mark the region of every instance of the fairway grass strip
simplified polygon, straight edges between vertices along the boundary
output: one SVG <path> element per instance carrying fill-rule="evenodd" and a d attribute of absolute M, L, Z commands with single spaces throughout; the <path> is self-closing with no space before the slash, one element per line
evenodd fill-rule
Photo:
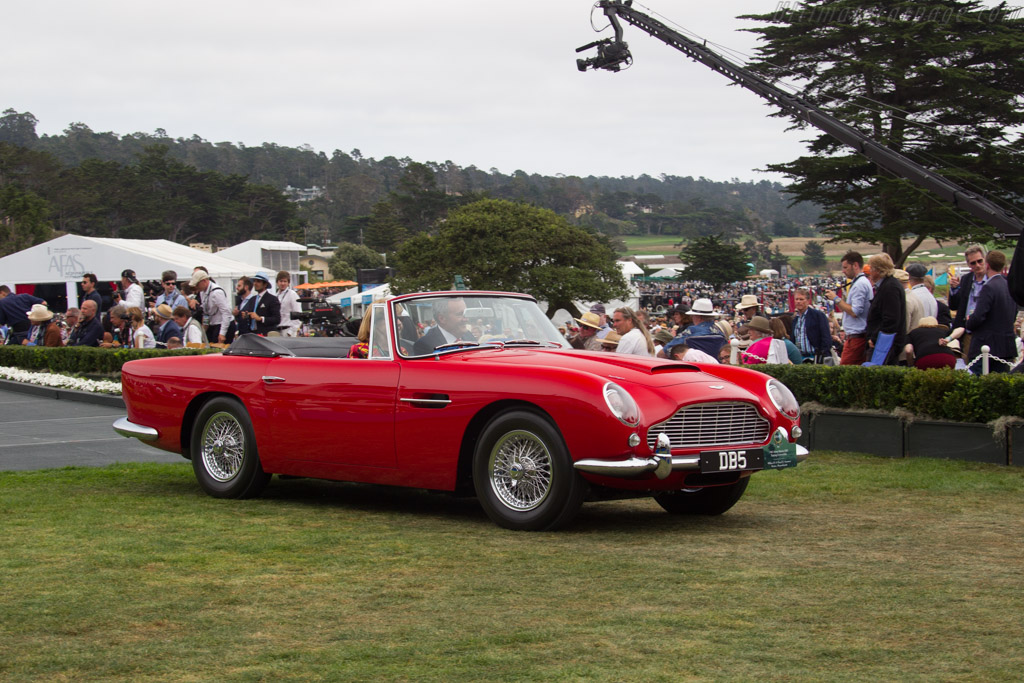
<path fill-rule="evenodd" d="M 306 480 L 272 481 L 263 498 L 249 501 L 217 500 L 201 494 L 187 462 L 0 473 L 0 680 L 151 681 L 347 680 L 658 681 L 701 680 L 1019 680 L 1024 663 L 1020 634 L 1024 613 L 1024 469 L 939 460 L 888 460 L 844 454 L 816 454 L 795 469 L 756 474 L 741 503 L 720 518 L 671 517 L 649 499 L 587 504 L 573 527 L 558 533 L 516 533 L 493 526 L 474 501 L 417 491 Z"/>

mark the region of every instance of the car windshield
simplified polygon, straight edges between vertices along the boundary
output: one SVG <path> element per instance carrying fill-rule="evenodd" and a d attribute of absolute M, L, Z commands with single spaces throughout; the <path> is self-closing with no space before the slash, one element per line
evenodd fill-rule
<path fill-rule="evenodd" d="M 392 303 L 394 319 L 397 325 L 401 356 L 412 357 L 490 345 L 544 346 L 568 348 L 568 343 L 534 301 L 528 299 L 494 295 L 443 295 L 410 299 Z"/>

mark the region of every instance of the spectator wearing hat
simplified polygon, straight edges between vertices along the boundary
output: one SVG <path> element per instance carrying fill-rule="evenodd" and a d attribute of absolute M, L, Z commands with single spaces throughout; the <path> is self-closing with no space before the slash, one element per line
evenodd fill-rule
<path fill-rule="evenodd" d="M 845 338 L 840 365 L 861 365 L 865 360 L 867 341 L 866 329 L 867 325 L 867 315 L 873 295 L 873 289 L 869 278 L 863 271 L 863 258 L 860 253 L 850 250 L 842 257 L 841 268 L 844 275 L 851 282 L 844 288 L 846 292 L 844 301 L 842 288 L 833 301 L 835 310 L 842 313 L 842 328 Z"/>
<path fill-rule="evenodd" d="M 573 319 L 580 324 L 578 333 L 568 340 L 573 348 L 583 350 L 598 351 L 603 350 L 601 346 L 601 341 L 597 334 L 600 329 L 601 324 L 601 320 L 598 314 L 591 312 L 586 312 L 579 318 Z"/>
<path fill-rule="evenodd" d="M 755 294 L 744 294 L 735 308 L 737 312 L 737 317 L 734 322 L 737 329 L 742 329 L 754 316 L 758 315 L 761 305 Z M 742 331 L 739 336 L 742 338 Z"/>
<path fill-rule="evenodd" d="M 82 300 L 90 299 L 96 302 L 99 311 L 102 313 L 104 309 L 102 296 L 97 290 L 97 278 L 95 274 L 91 273 L 83 273 L 81 284 L 83 292 L 83 296 Z"/>
<path fill-rule="evenodd" d="M 97 347 L 102 339 L 104 332 L 98 313 L 98 307 L 94 300 L 87 300 L 82 303 L 80 311 L 81 315 L 79 322 L 70 335 L 68 346 L 88 346 Z"/>
<path fill-rule="evenodd" d="M 302 323 L 295 315 L 302 312 L 298 293 L 290 287 L 290 272 L 282 270 L 277 273 L 276 280 L 277 291 L 276 296 L 280 303 L 280 320 L 276 332 L 283 336 L 293 337 L 298 336 L 298 331 Z"/>
<path fill-rule="evenodd" d="M 668 311 L 667 316 L 668 320 L 675 328 L 675 334 L 681 334 L 693 321 L 687 316 L 685 307 L 677 306 Z"/>
<path fill-rule="evenodd" d="M 9 328 L 9 332 L 6 343 L 20 345 L 27 336 L 32 323 L 26 315 L 35 304 L 46 304 L 45 300 L 28 294 L 13 294 L 7 285 L 0 285 L 0 325 L 5 325 Z"/>
<path fill-rule="evenodd" d="M 743 364 L 789 364 L 790 361 L 785 343 L 780 339 L 775 339 L 772 327 L 768 319 L 762 316 L 754 316 L 742 329 L 751 342 L 740 358 Z"/>
<path fill-rule="evenodd" d="M 26 316 L 31 324 L 30 328 L 23 345 L 35 346 L 58 347 L 63 346 L 59 328 L 53 321 L 54 314 L 49 310 L 45 304 L 34 304 Z"/>
<path fill-rule="evenodd" d="M 213 282 L 207 272 L 200 268 L 196 268 L 189 282 L 189 286 L 199 294 L 199 303 L 207 320 L 206 330 L 207 338 L 221 344 L 225 343 L 227 329 L 231 318 L 231 310 L 227 296 L 222 287 Z"/>
<path fill-rule="evenodd" d="M 664 346 L 673 340 L 674 336 L 669 330 L 663 328 L 658 330 L 652 335 L 655 345 L 655 356 L 661 358 L 665 357 L 663 352 Z"/>
<path fill-rule="evenodd" d="M 927 287 L 925 283 L 925 278 L 927 275 L 927 269 L 925 265 L 920 263 L 914 263 L 907 266 L 906 270 L 908 274 L 908 284 L 911 293 L 921 302 L 923 315 L 921 317 L 938 317 L 938 312 L 937 301 L 932 293 Z"/>
<path fill-rule="evenodd" d="M 600 320 L 600 326 L 597 333 L 598 338 L 603 339 L 612 329 L 609 323 L 604 304 L 598 303 L 593 305 L 592 305 L 589 312 L 593 313 L 599 316 Z"/>
<path fill-rule="evenodd" d="M 254 333 L 265 336 L 272 331 L 276 331 L 280 321 L 280 303 L 276 296 L 269 291 L 271 282 L 268 274 L 261 271 L 251 278 L 255 294 L 245 303 L 245 308 L 240 311 L 241 322 L 237 333 L 242 334 Z"/>
<path fill-rule="evenodd" d="M 924 317 L 923 306 L 918 298 L 909 291 L 909 275 L 906 270 L 900 269 L 894 269 L 893 275 L 903 288 L 906 301 L 906 332 L 908 333 L 919 325 L 922 317 Z M 905 356 L 901 350 L 900 360 L 904 360 Z"/>
<path fill-rule="evenodd" d="M 599 341 L 601 345 L 601 351 L 616 353 L 619 342 L 621 338 L 619 334 L 613 330 L 611 330 L 602 338 Z"/>
<path fill-rule="evenodd" d="M 927 369 L 947 367 L 955 368 L 958 355 L 948 345 L 946 338 L 949 333 L 949 328 L 940 324 L 934 316 L 925 316 L 920 321 L 919 326 L 908 334 L 908 342 L 905 347 L 908 363 L 919 369 Z"/>
<path fill-rule="evenodd" d="M 159 323 L 159 327 L 155 330 L 155 340 L 157 344 L 165 346 L 170 339 L 176 337 L 180 339 L 182 336 L 182 329 L 173 319 L 173 309 L 167 303 L 161 303 L 155 309 L 155 314 Z"/>
<path fill-rule="evenodd" d="M 186 298 L 179 290 L 177 286 L 177 276 L 175 271 L 171 270 L 165 270 L 161 276 L 161 283 L 164 291 L 154 300 L 154 310 L 163 303 L 170 307 L 172 311 L 179 306 L 188 306 L 188 302 Z"/>
<path fill-rule="evenodd" d="M 711 300 L 707 298 L 697 298 L 693 303 L 691 308 L 685 314 L 691 318 L 692 324 L 676 336 L 665 348 L 665 355 L 671 358 L 670 349 L 675 345 L 685 343 L 689 348 L 694 348 L 693 339 L 701 338 L 699 350 L 703 351 L 714 358 L 727 340 L 716 323 L 719 314 L 715 312 Z"/>
<path fill-rule="evenodd" d="M 798 287 L 794 293 L 794 306 L 792 340 L 801 352 L 804 362 L 813 362 L 824 357 L 830 353 L 832 344 L 831 332 L 827 316 L 821 311 L 810 306 L 811 298 L 810 290 L 805 287 Z"/>
<path fill-rule="evenodd" d="M 142 311 L 146 310 L 144 292 L 135 274 L 134 270 L 126 269 L 121 273 L 121 286 L 123 293 L 122 301 L 128 310 L 133 307 L 138 308 Z"/>

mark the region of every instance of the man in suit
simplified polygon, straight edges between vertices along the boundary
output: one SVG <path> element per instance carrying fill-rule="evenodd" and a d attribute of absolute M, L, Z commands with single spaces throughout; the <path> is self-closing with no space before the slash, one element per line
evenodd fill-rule
<path fill-rule="evenodd" d="M 971 244 L 965 250 L 965 257 L 971 272 L 971 277 L 962 280 L 956 277 L 950 277 L 950 286 L 949 303 L 951 308 L 957 310 L 953 322 L 953 329 L 965 327 L 965 322 L 976 306 L 982 290 L 988 279 L 984 247 L 979 244 Z M 960 340 L 964 358 L 969 359 L 972 335 L 967 334 Z"/>
<path fill-rule="evenodd" d="M 254 294 L 251 298 L 246 301 L 239 315 L 241 322 L 238 330 L 239 334 L 255 333 L 264 336 L 277 328 L 280 322 L 280 302 L 269 290 L 271 283 L 269 275 L 263 272 L 259 272 L 251 278 Z"/>
<path fill-rule="evenodd" d="M 981 348 L 985 345 L 989 346 L 991 355 L 1012 363 L 1017 355 L 1014 334 L 1014 324 L 1017 312 L 1017 307 L 1009 292 L 1007 280 L 1001 273 L 1006 264 L 1006 256 L 1000 251 L 991 251 L 985 256 L 987 281 L 982 289 L 973 310 L 965 322 L 965 327 L 972 335 L 968 364 L 981 354 Z M 994 360 L 990 365 L 990 372 L 1007 372 L 1011 366 Z M 977 375 L 981 373 L 981 361 L 971 367 L 972 372 Z"/>
<path fill-rule="evenodd" d="M 443 297 L 435 300 L 433 304 L 433 312 L 436 326 L 430 330 L 416 342 L 413 349 L 414 355 L 426 355 L 432 353 L 437 346 L 458 341 L 476 341 L 475 337 L 468 329 L 468 321 L 465 315 L 466 305 L 464 299 L 451 297 Z"/>
<path fill-rule="evenodd" d="M 154 310 L 159 325 L 155 334 L 155 340 L 158 346 L 165 347 L 168 341 L 172 338 L 176 337 L 180 339 L 182 335 L 182 331 L 180 327 L 173 319 L 173 309 L 167 303 L 160 303 Z"/>
<path fill-rule="evenodd" d="M 810 306 L 811 294 L 809 289 L 801 287 L 796 290 L 794 296 L 794 322 L 791 340 L 800 350 L 804 358 L 804 362 L 812 362 L 830 354 L 832 340 L 828 318 L 823 312 Z"/>

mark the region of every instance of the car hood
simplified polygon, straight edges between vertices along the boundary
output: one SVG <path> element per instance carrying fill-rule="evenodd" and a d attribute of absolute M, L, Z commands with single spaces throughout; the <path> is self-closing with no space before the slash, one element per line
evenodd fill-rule
<path fill-rule="evenodd" d="M 622 354 L 583 351 L 522 348 L 506 348 L 453 354 L 445 358 L 476 364 L 512 364 L 520 366 L 548 367 L 557 369 L 588 373 L 617 381 L 625 381 L 653 387 L 664 387 L 682 384 L 715 382 L 722 383 L 721 379 L 704 371 L 700 366 L 676 361 Z"/>

